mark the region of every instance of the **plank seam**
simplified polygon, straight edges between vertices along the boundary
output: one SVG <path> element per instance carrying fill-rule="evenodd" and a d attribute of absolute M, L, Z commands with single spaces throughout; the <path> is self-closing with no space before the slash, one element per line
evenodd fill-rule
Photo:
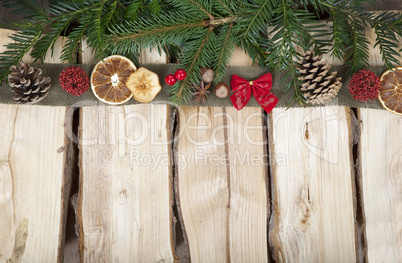
<path fill-rule="evenodd" d="M 15 201 L 15 195 L 14 197 L 15 191 L 15 180 L 14 175 L 13 168 L 10 161 L 11 152 L 15 137 L 16 122 L 18 114 L 19 106 L 17 106 L 15 115 L 13 129 L 12 142 L 10 143 L 10 147 L 8 153 L 8 161 L 10 169 L 12 186 L 12 194 L 13 214 L 13 223 L 15 226 L 17 222 L 16 221 L 15 210 L 16 206 Z M 14 257 L 14 251 L 12 254 L 12 260 Z M 14 246 L 13 250 L 13 252 L 15 248 Z"/>
<path fill-rule="evenodd" d="M 368 262 L 367 245 L 367 241 L 365 221 L 365 215 L 363 197 L 362 177 L 361 164 L 361 142 L 360 144 L 361 136 L 361 128 L 362 122 L 360 116 L 360 111 L 356 108 L 352 108 L 351 111 L 352 131 L 353 139 L 352 152 L 353 156 L 354 177 L 352 181 L 353 190 L 356 198 L 355 203 L 355 217 L 356 245 L 356 250 L 357 262 Z"/>
<path fill-rule="evenodd" d="M 228 198 L 227 208 L 226 221 L 226 248 L 227 262 L 231 262 L 230 249 L 230 213 L 231 203 L 230 205 L 231 199 L 231 180 L 230 176 L 231 172 L 230 167 L 230 158 L 226 158 L 226 164 L 225 162 L 227 175 Z M 228 134 L 227 125 L 227 115 L 226 108 L 222 106 L 223 120 L 224 129 L 225 151 L 225 156 L 229 156 Z"/>
<path fill-rule="evenodd" d="M 67 227 L 66 227 L 70 193 L 71 189 L 72 176 L 74 164 L 74 154 L 73 143 L 68 136 L 67 129 L 70 129 L 73 124 L 73 114 L 68 114 L 70 109 L 66 108 L 65 113 L 64 131 L 63 160 L 63 167 L 61 191 L 61 202 L 60 211 L 61 217 L 60 228 L 59 230 L 60 236 L 57 260 L 59 262 L 64 262 L 64 250 L 66 234 Z"/>
<path fill-rule="evenodd" d="M 78 204 L 76 218 L 78 226 L 78 233 L 79 231 L 78 241 L 80 260 L 81 263 L 85 262 L 84 261 L 84 256 L 83 258 L 84 253 L 85 243 L 82 213 L 84 212 L 82 211 L 83 205 L 83 181 L 84 175 L 82 169 L 83 168 L 82 161 L 83 158 L 79 158 L 78 161 L 79 173 L 79 177 Z M 79 125 L 82 129 L 79 129 L 79 139 L 83 138 L 82 137 L 83 117 L 83 112 L 80 108 L 79 115 Z M 80 147 L 81 143 L 79 141 L 78 145 L 78 149 L 80 149 Z"/>
<path fill-rule="evenodd" d="M 178 162 L 178 143 L 180 135 L 180 120 L 177 108 L 172 107 L 172 112 L 171 116 L 174 116 L 174 122 L 173 122 L 171 151 L 172 159 L 172 179 L 173 187 L 174 191 L 173 212 L 175 211 L 174 206 L 177 210 L 177 214 L 174 214 L 174 218 L 176 219 L 178 226 L 181 230 L 184 243 L 185 250 L 183 254 L 178 253 L 177 249 L 178 245 L 177 238 L 175 235 L 175 247 L 178 259 L 178 261 L 183 263 L 187 262 L 191 263 L 191 252 L 189 246 L 188 238 L 181 209 L 180 202 L 179 182 L 178 169 L 176 169 Z M 174 228 L 176 229 L 176 235 L 179 229 Z"/>
<path fill-rule="evenodd" d="M 270 150 L 269 129 L 268 124 L 269 120 L 269 116 L 266 111 L 262 111 L 262 115 L 263 137 L 265 145 L 264 150 L 265 161 L 264 159 L 265 166 L 264 167 L 266 176 L 265 177 L 266 188 L 267 202 L 267 230 L 266 228 L 267 234 L 267 250 L 268 262 L 275 262 L 272 256 L 271 252 L 271 248 L 269 240 L 269 223 L 271 219 L 272 211 L 272 207 L 271 203 L 272 197 L 272 187 L 273 189 L 272 181 L 271 162 Z"/>

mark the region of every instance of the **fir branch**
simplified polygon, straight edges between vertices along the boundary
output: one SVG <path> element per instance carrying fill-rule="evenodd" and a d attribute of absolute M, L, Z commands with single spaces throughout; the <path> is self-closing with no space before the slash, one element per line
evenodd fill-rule
<path fill-rule="evenodd" d="M 171 99 L 173 103 L 179 105 L 186 101 L 191 97 L 192 93 L 193 86 L 198 83 L 201 79 L 200 68 L 209 66 L 213 62 L 214 48 L 216 41 L 215 35 L 212 28 L 208 28 L 205 33 L 198 38 L 191 41 L 189 41 L 189 45 L 187 45 L 180 58 L 180 66 L 186 70 L 187 76 L 185 80 L 178 82 L 172 86 L 169 92 L 173 95 Z"/>
<path fill-rule="evenodd" d="M 397 48 L 398 48 L 398 41 L 396 37 L 394 32 L 391 32 L 387 30 L 383 30 L 378 27 L 379 26 L 374 26 L 374 29 L 377 36 L 376 38 L 376 42 L 374 46 L 375 47 L 379 47 L 381 55 L 386 67 L 389 69 L 393 68 L 394 66 L 399 64 L 399 60 L 398 58 L 400 55 Z"/>
<path fill-rule="evenodd" d="M 300 40 L 297 44 L 305 50 L 309 50 L 312 46 L 315 54 L 317 55 L 321 55 L 327 52 L 327 47 L 331 45 L 331 41 L 326 39 L 330 36 L 330 32 L 324 28 L 325 29 L 321 29 L 326 25 L 320 21 L 314 20 L 314 16 L 308 12 L 295 11 L 295 14 L 300 22 L 301 26 L 298 31 L 299 31 L 298 37 L 299 35 Z"/>
<path fill-rule="evenodd" d="M 122 36 L 118 36 L 118 34 L 122 32 L 124 28 L 119 26 L 115 26 L 113 30 L 116 35 L 111 37 L 109 41 L 116 42 L 128 40 L 133 41 L 141 40 L 155 35 L 159 36 L 162 34 L 176 33 L 176 32 L 189 29 L 201 27 L 205 27 L 206 25 L 205 21 L 194 21 L 196 22 L 186 23 L 180 24 L 162 27 L 153 28 L 149 30 L 145 31 L 146 30 L 143 31 L 135 32 L 131 34 Z M 132 27 L 135 27 L 135 24 L 131 24 Z"/>
<path fill-rule="evenodd" d="M 42 1 L 40 1 L 42 3 L 40 4 L 39 5 L 39 1 L 34 0 L 2 0 L 2 5 L 6 8 L 11 9 L 10 13 L 15 14 L 24 14 L 25 18 L 28 18 L 34 16 L 49 17 L 46 12 Z"/>
<path fill-rule="evenodd" d="M 235 44 L 241 46 L 252 59 L 267 67 L 281 70 L 286 69 L 291 80 L 284 91 L 293 91 L 292 101 L 303 101 L 294 61 L 298 60 L 298 46 L 305 50 L 312 47 L 316 54 L 327 53 L 328 35 L 332 34 L 332 46 L 329 51 L 331 55 L 342 59 L 346 57 L 346 64 L 354 71 L 367 65 L 368 55 L 368 43 L 363 33 L 364 27 L 369 26 L 373 28 L 376 34 L 376 45 L 380 50 L 383 60 L 388 67 L 397 62 L 397 36 L 402 36 L 402 16 L 392 12 L 385 12 L 379 15 L 363 11 L 366 1 L 360 0 L 297 0 L 162 0 L 74 0 L 52 1 L 47 12 L 43 5 L 33 0 L 3 0 L 7 7 L 12 8 L 12 12 L 23 13 L 30 16 L 19 24 L 21 30 L 13 36 L 15 43 L 9 45 L 9 50 L 0 55 L 0 72 L 4 77 L 10 65 L 17 63 L 31 48 L 34 60 L 43 60 L 47 52 L 61 35 L 66 35 L 68 30 L 67 41 L 62 53 L 62 59 L 74 62 L 76 52 L 82 39 L 86 39 L 90 47 L 100 56 L 111 54 L 123 54 L 134 60 L 141 50 L 151 46 L 161 47 L 171 56 L 180 58 L 180 66 L 189 71 L 187 79 L 174 85 L 170 90 L 175 102 L 186 101 L 191 95 L 191 87 L 200 80 L 199 67 L 213 67 L 216 72 L 216 80 L 222 77 Z M 322 29 L 315 18 L 324 12 L 328 12 L 333 23 L 330 30 Z M 49 30 L 43 33 L 42 28 Z M 268 27 L 272 34 L 268 34 Z"/>
<path fill-rule="evenodd" d="M 364 34 L 364 27 L 361 21 L 354 17 L 351 17 L 351 25 L 352 31 L 351 42 L 349 47 L 346 51 L 347 54 L 346 59 L 346 63 L 349 67 L 349 71 L 354 73 L 368 66 L 368 60 L 369 56 L 368 51 L 368 45 L 369 43 L 366 38 Z"/>
<path fill-rule="evenodd" d="M 349 44 L 349 41 L 351 29 L 348 23 L 348 15 L 343 13 L 338 13 L 334 10 L 331 10 L 331 15 L 333 22 L 331 27 L 332 31 L 332 37 L 331 42 L 334 44 L 330 50 L 332 56 L 337 58 L 343 61 L 346 50 Z"/>
<path fill-rule="evenodd" d="M 150 9 L 151 9 L 153 14 L 159 14 L 161 10 L 161 7 L 158 0 L 149 0 L 149 3 L 148 4 Z"/>
<path fill-rule="evenodd" d="M 305 12 L 300 12 L 300 10 L 293 10 L 290 5 L 290 2 L 286 0 L 282 0 L 275 12 L 277 15 L 273 20 L 273 35 L 270 40 L 269 46 L 267 50 L 268 54 L 269 54 L 266 61 L 266 66 L 274 69 L 283 70 L 288 70 L 288 72 L 282 81 L 289 78 L 291 79 L 284 88 L 284 92 L 290 92 L 293 88 L 293 94 L 291 100 L 287 103 L 290 105 L 296 102 L 303 104 L 305 99 L 300 90 L 301 84 L 300 80 L 298 80 L 298 73 L 295 68 L 295 60 L 299 60 L 299 55 L 296 49 L 296 45 L 301 45 L 300 41 L 303 24 L 305 18 Z"/>
<path fill-rule="evenodd" d="M 272 16 L 274 12 L 278 5 L 277 0 L 253 0 L 255 1 L 243 3 L 242 7 L 239 12 L 240 20 L 236 24 L 236 30 L 239 35 L 239 44 L 245 52 L 254 60 L 252 61 L 258 60 L 260 64 L 263 64 L 266 58 L 266 57 L 260 46 L 258 42 L 261 42 L 261 39 L 265 39 L 267 42 L 267 25 L 272 22 Z"/>
<path fill-rule="evenodd" d="M 383 12 L 374 18 L 371 22 L 374 30 L 376 34 L 376 42 L 374 47 L 379 47 L 381 55 L 386 67 L 390 69 L 399 64 L 398 58 L 400 54 L 399 55 L 398 49 L 399 43 L 396 35 L 402 36 L 402 14 L 395 13 L 389 12 Z"/>
<path fill-rule="evenodd" d="M 78 51 L 80 44 L 81 41 L 83 40 L 86 29 L 91 21 L 87 20 L 85 23 L 74 29 L 72 31 L 68 36 L 64 46 L 62 52 L 60 59 L 63 61 L 70 62 L 75 61 L 76 57 L 76 52 Z"/>
<path fill-rule="evenodd" d="M 167 1 L 174 9 L 175 10 L 181 10 L 182 15 L 186 15 L 190 14 L 193 18 L 200 20 L 213 19 L 213 16 L 205 9 L 210 6 L 208 5 L 200 5 L 198 2 L 202 1 L 200 0 L 195 0 L 197 1 L 189 0 L 167 0 Z M 174 11 L 172 10 L 168 10 L 168 9 L 165 11 Z"/>
<path fill-rule="evenodd" d="M 215 73 L 215 77 L 214 81 L 219 82 L 223 77 L 226 70 L 226 67 L 233 52 L 235 46 L 234 43 L 233 38 L 234 40 L 233 24 L 230 24 L 227 28 L 223 28 L 218 37 L 216 42 L 220 47 L 217 51 L 220 49 L 220 52 L 215 52 L 218 54 L 215 64 L 214 69 Z"/>
<path fill-rule="evenodd" d="M 138 16 L 138 15 L 143 7 L 144 0 L 140 0 L 138 1 L 134 1 L 129 4 L 125 10 L 125 11 L 124 15 L 126 19 L 130 19 L 132 22 L 136 20 Z"/>
<path fill-rule="evenodd" d="M 93 47 L 93 51 L 97 58 L 101 57 L 102 56 L 103 46 L 103 38 L 105 30 L 105 27 L 103 27 L 103 24 L 107 24 L 107 21 L 103 22 L 104 16 L 103 12 L 105 5 L 107 5 L 109 1 L 107 0 L 101 0 L 100 5 L 94 8 L 94 9 L 90 11 L 93 15 L 92 16 L 92 20 L 88 27 L 86 31 L 87 37 L 86 37 L 88 45 L 92 47 Z"/>
<path fill-rule="evenodd" d="M 10 37 L 16 43 L 11 43 L 6 45 L 7 50 L 0 55 L 0 82 L 7 76 L 9 72 L 9 68 L 14 65 L 21 61 L 24 56 L 33 46 L 42 34 L 43 32 L 43 28 L 38 28 L 28 22 L 25 29 L 19 31 L 14 34 Z"/>
<path fill-rule="evenodd" d="M 273 1 L 269 0 L 263 0 L 265 1 L 260 1 L 256 3 L 257 9 L 253 11 L 249 11 L 251 14 L 247 20 L 245 21 L 247 25 L 242 35 L 242 37 L 246 37 L 247 36 L 252 32 L 258 30 L 262 27 L 262 25 L 270 21 L 271 19 L 271 14 L 272 14 L 275 7 L 272 4 Z M 251 7 L 251 3 L 250 5 L 249 3 L 247 7 Z"/>
<path fill-rule="evenodd" d="M 217 0 L 217 3 L 215 7 L 216 10 L 219 11 L 225 15 L 233 16 L 235 13 L 237 8 L 236 6 L 236 2 L 238 1 L 224 0 Z"/>
<path fill-rule="evenodd" d="M 66 19 L 59 21 L 55 24 L 55 29 L 43 35 L 34 45 L 32 50 L 31 55 L 34 59 L 35 62 L 44 60 L 48 50 L 49 50 L 50 47 L 52 51 L 50 56 L 53 56 L 53 48 L 55 43 L 58 39 L 62 32 L 69 26 L 72 21 L 71 17 Z"/>
<path fill-rule="evenodd" d="M 191 3 L 206 14 L 209 18 L 210 20 L 214 20 L 214 16 L 211 14 L 205 9 L 197 2 L 194 0 L 186 0 L 189 1 Z"/>

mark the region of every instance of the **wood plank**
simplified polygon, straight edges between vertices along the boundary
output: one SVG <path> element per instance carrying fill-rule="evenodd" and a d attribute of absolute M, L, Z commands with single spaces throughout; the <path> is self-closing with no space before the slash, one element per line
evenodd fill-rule
<path fill-rule="evenodd" d="M 151 64 L 149 63 L 158 64 L 164 64 L 168 63 L 168 58 L 166 54 L 162 50 L 161 53 L 159 53 L 157 48 L 155 47 L 153 48 L 147 49 L 141 52 L 140 57 L 140 63 L 143 64 Z"/>
<path fill-rule="evenodd" d="M 246 108 L 239 112 L 232 107 L 225 108 L 217 107 L 180 107 L 179 112 L 179 133 L 176 156 L 177 160 L 177 194 L 183 224 L 189 246 L 191 262 L 268 262 L 267 243 L 267 223 L 268 213 L 266 181 L 266 168 L 263 164 L 265 151 L 264 141 L 265 131 L 263 127 L 263 113 L 261 108 Z M 249 57 L 241 63 L 236 65 L 250 66 L 252 62 Z M 235 52 L 234 57 L 240 58 L 241 54 Z"/>
<path fill-rule="evenodd" d="M 81 52 L 79 52 L 79 59 L 82 64 L 94 64 L 98 62 L 98 61 L 95 60 L 95 55 L 93 52 L 93 51 L 88 45 L 87 41 L 84 38 L 81 42 Z"/>
<path fill-rule="evenodd" d="M 257 145 L 263 143 L 262 114 L 261 109 L 247 108 L 238 113 L 235 109 L 212 107 L 214 108 L 204 108 L 183 107 L 180 111 L 179 124 L 186 123 L 178 143 L 178 188 L 182 216 L 190 248 L 191 262 L 267 262 L 267 238 L 266 234 L 267 220 L 267 198 L 265 178 L 266 172 L 263 163 L 264 150 L 262 145 Z M 225 122 L 228 126 L 225 131 Z M 244 126 L 245 121 L 249 123 Z M 241 127 L 247 128 L 243 131 Z M 251 131 L 247 129 L 253 127 Z"/>
<path fill-rule="evenodd" d="M 66 116 L 66 107 L 48 107 L 32 106 L 0 105 L 1 130 L 5 131 L 1 137 L 0 187 L 1 191 L 0 200 L 0 262 L 20 262 L 61 262 L 63 257 L 64 233 L 68 197 L 71 178 L 69 167 L 69 158 L 71 154 L 70 142 L 65 134 L 65 125 L 71 124 L 72 116 Z M 0 29 L 0 51 L 4 51 L 4 44 L 9 43 L 10 39 L 6 38 L 13 31 Z M 61 45 L 55 44 L 56 51 L 61 50 Z"/>
<path fill-rule="evenodd" d="M 348 107 L 329 107 L 298 109 L 274 109 L 269 119 L 270 151 L 272 173 L 273 195 L 273 211 L 270 224 L 270 243 L 273 248 L 273 257 L 279 262 L 356 262 L 354 227 L 354 210 L 352 188 L 352 173 L 353 165 L 351 157 L 350 114 Z"/>
<path fill-rule="evenodd" d="M 65 218 L 65 210 L 63 197 L 65 184 L 64 172 L 65 150 L 65 135 L 64 131 L 65 107 L 55 107 L 51 110 L 46 107 L 40 107 L 5 105 L 1 105 L 1 128 L 6 131 L 1 138 L 2 163 L 0 177 L 1 199 L 2 203 L 0 217 L 0 236 L 5 237 L 0 239 L 0 262 L 4 262 L 9 259 L 13 262 L 19 261 L 26 262 L 57 262 L 62 254 L 62 245 L 64 241 L 63 225 Z"/>
<path fill-rule="evenodd" d="M 235 49 L 231 58 L 230 57 L 229 65 L 232 66 L 252 66 L 253 64 L 253 62 L 251 58 L 239 47 L 235 47 Z"/>
<path fill-rule="evenodd" d="M 369 43 L 368 45 L 369 49 L 369 57 L 368 61 L 369 65 L 380 65 L 380 66 L 384 65 L 384 62 L 381 55 L 379 46 L 375 47 L 376 37 L 375 30 L 371 28 L 366 28 L 365 33 L 366 38 Z M 399 51 L 402 47 L 402 39 L 399 35 L 395 37 L 399 40 L 399 47 L 395 50 Z M 401 53 L 397 59 L 399 60 L 399 64 L 394 66 L 399 66 L 402 62 L 402 57 Z M 402 10 L 395 10 L 391 11 L 394 12 L 398 12 L 402 13 Z M 379 14 L 383 12 L 382 11 L 377 11 L 373 13 Z M 402 9 L 402 1 L 401 3 L 401 9 Z M 381 6 L 383 5 L 379 5 L 377 6 Z"/>
<path fill-rule="evenodd" d="M 366 243 L 366 248 L 364 251 L 365 258 L 370 262 L 402 262 L 402 241 L 400 221 L 402 217 L 402 184 L 398 177 L 402 174 L 401 158 L 402 134 L 401 130 L 402 126 L 402 117 L 393 114 L 385 110 L 360 109 L 360 127 L 361 133 L 359 149 L 358 186 L 361 201 L 363 226 L 362 230 L 362 235 Z M 369 62 L 373 65 L 384 65 L 378 48 L 371 48 L 370 53 L 371 58 Z M 402 3 L 398 1 L 400 4 L 399 9 L 395 1 L 386 1 L 377 4 L 378 10 L 401 9 Z M 368 30 L 368 39 L 370 43 L 370 47 L 374 46 L 375 37 L 372 30 Z M 398 59 L 402 64 L 402 55 Z"/>
<path fill-rule="evenodd" d="M 171 158 L 170 151 L 171 147 L 169 126 L 170 120 L 170 107 L 166 105 L 144 105 L 83 107 L 80 113 L 80 170 L 79 215 L 81 228 L 80 239 L 80 254 L 83 262 L 103 261 L 108 262 L 173 262 L 175 257 L 172 244 L 172 217 L 171 213 L 172 197 Z"/>
<path fill-rule="evenodd" d="M 46 56 L 43 62 L 44 63 L 66 63 L 67 65 L 67 62 L 62 62 L 60 59 L 62 52 L 62 48 L 67 40 L 67 38 L 63 37 L 58 37 L 58 38 L 54 44 L 54 48 L 53 51 L 50 49 L 47 50 Z"/>
<path fill-rule="evenodd" d="M 361 129 L 360 149 L 361 163 L 361 184 L 363 196 L 366 237 L 367 241 L 367 256 L 369 262 L 402 262 L 402 238 L 401 233 L 402 203 L 402 182 L 400 178 L 402 171 L 402 117 L 393 114 L 383 110 L 360 109 Z"/>
<path fill-rule="evenodd" d="M 169 131 L 168 127 L 169 113 L 169 106 L 140 105 L 140 106 L 108 107 L 84 107 L 81 112 L 80 137 L 80 150 L 81 184 L 80 195 L 82 226 L 81 241 L 81 254 L 84 262 L 103 261 L 160 262 L 173 262 L 171 243 L 170 196 L 170 176 Z M 165 143 L 157 145 L 152 140 Z"/>

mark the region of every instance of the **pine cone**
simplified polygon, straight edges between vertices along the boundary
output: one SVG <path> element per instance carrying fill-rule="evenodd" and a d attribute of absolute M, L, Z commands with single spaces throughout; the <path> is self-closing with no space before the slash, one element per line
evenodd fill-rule
<path fill-rule="evenodd" d="M 30 104 L 35 103 L 43 99 L 47 94 L 49 90 L 51 85 L 50 81 L 51 81 L 50 77 L 46 77 L 42 76 L 42 70 L 37 68 L 32 67 L 27 63 L 21 62 L 16 66 L 11 66 L 10 69 L 11 72 L 8 77 L 9 84 L 12 88 L 12 90 L 16 93 L 14 96 L 14 101 L 21 104 Z"/>
<path fill-rule="evenodd" d="M 305 98 L 307 99 L 306 102 L 312 104 L 324 104 L 330 101 L 335 97 L 336 97 L 342 85 L 341 81 L 341 77 L 336 78 L 337 72 L 333 72 L 329 75 L 328 72 L 331 67 L 326 60 L 322 60 L 322 56 L 314 56 L 311 51 L 306 51 L 302 56 L 302 60 L 298 62 L 299 64 L 298 69 L 301 76 L 299 80 L 303 81 L 301 89 Z"/>

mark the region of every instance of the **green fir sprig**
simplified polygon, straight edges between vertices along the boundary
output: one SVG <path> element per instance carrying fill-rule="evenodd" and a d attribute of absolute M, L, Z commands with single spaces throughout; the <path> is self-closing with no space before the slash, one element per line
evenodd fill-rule
<path fill-rule="evenodd" d="M 83 41 L 87 42 L 98 59 L 111 54 L 125 55 L 137 63 L 140 52 L 151 47 L 155 47 L 166 52 L 173 60 L 178 61 L 178 67 L 186 69 L 188 78 L 170 87 L 172 103 L 179 104 L 191 99 L 193 87 L 201 80 L 200 68 L 211 67 L 215 72 L 215 82 L 222 79 L 235 46 L 241 47 L 252 59 L 268 69 L 285 70 L 287 84 L 283 91 L 292 93 L 290 103 L 299 103 L 303 104 L 305 100 L 300 90 L 299 76 L 295 64 L 299 59 L 301 51 L 313 50 L 316 55 L 326 54 L 341 59 L 352 73 L 368 66 L 370 46 L 365 36 L 365 28 L 372 28 L 376 34 L 375 46 L 379 48 L 386 67 L 390 68 L 399 62 L 398 37 L 402 37 L 402 13 L 388 11 L 377 13 L 364 11 L 367 4 L 375 4 L 374 0 L 243 0 L 69 0 L 50 1 L 47 7 L 39 0 L 3 0 L 2 4 L 14 13 L 26 15 L 17 23 L 8 23 L 8 26 L 19 30 L 11 37 L 14 42 L 7 45 L 7 50 L 0 55 L 0 80 L 7 76 L 9 67 L 18 63 L 30 50 L 35 61 L 43 61 L 48 50 L 52 48 L 59 36 L 65 36 L 66 40 L 61 56 L 61 60 L 73 63 L 77 62 L 77 55 Z"/>

